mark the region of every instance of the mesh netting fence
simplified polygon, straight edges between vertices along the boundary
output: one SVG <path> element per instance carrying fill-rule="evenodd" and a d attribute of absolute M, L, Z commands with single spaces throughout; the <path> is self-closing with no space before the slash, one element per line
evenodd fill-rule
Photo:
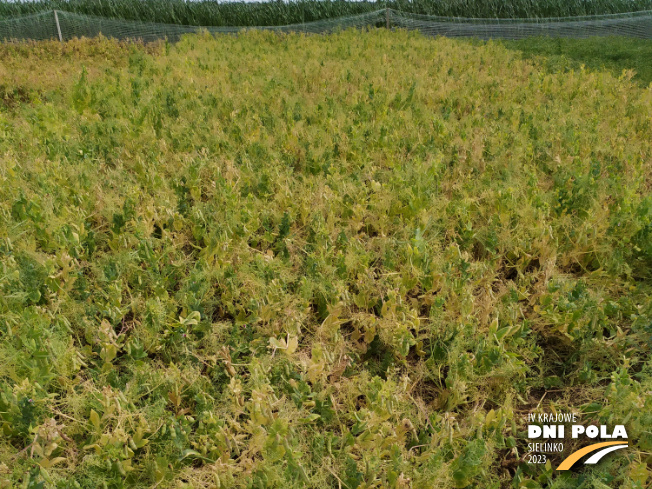
<path fill-rule="evenodd" d="M 524 19 L 477 19 L 441 17 L 413 14 L 389 10 L 391 26 L 421 31 L 426 35 L 456 37 L 474 37 L 484 39 L 520 39 L 537 36 L 583 38 L 598 36 L 621 36 L 645 39 L 652 39 L 652 11 L 646 11 L 618 14 L 564 18 Z"/>
<path fill-rule="evenodd" d="M 7 40 L 44 40 L 58 37 L 57 28 L 54 16 L 54 12 L 50 11 L 24 16 L 0 20 L 0 39 Z"/>
<path fill-rule="evenodd" d="M 519 39 L 536 36 L 584 38 L 595 36 L 623 36 L 652 40 L 652 11 L 646 11 L 609 15 L 563 18 L 531 19 L 479 19 L 442 17 L 414 14 L 388 9 L 382 9 L 357 15 L 290 25 L 257 27 L 203 27 L 130 21 L 85 15 L 62 11 L 52 11 L 0 20 L 0 40 L 35 40 L 58 39 L 63 41 L 81 37 L 94 37 L 100 35 L 120 39 L 139 39 L 147 42 L 165 38 L 174 42 L 185 34 L 206 30 L 211 33 L 233 33 L 248 29 L 259 29 L 284 32 L 327 33 L 342 29 L 377 27 L 400 28 L 420 31 L 430 36 L 473 37 L 483 39 Z"/>

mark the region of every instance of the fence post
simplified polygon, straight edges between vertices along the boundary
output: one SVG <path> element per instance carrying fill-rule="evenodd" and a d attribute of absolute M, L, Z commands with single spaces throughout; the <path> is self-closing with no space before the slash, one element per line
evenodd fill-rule
<path fill-rule="evenodd" d="M 389 31 L 390 27 L 390 23 L 389 8 L 386 8 L 386 27 Z"/>
<path fill-rule="evenodd" d="M 57 29 L 59 41 L 62 42 L 63 42 L 61 30 L 58 18 L 57 11 L 53 9 L 54 17 Z"/>

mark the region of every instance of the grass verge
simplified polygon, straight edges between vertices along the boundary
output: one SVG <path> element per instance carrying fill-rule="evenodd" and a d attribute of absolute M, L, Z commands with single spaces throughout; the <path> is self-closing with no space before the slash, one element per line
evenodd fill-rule
<path fill-rule="evenodd" d="M 555 71 L 566 71 L 570 69 L 577 69 L 582 65 L 595 70 L 607 69 L 617 77 L 622 75 L 625 70 L 633 70 L 635 74 L 633 79 L 646 88 L 652 81 L 652 40 L 645 40 L 616 37 L 609 38 L 573 39 L 560 38 L 556 39 L 542 38 L 532 38 L 516 41 L 505 41 L 504 46 L 521 51 L 526 58 L 544 57 L 547 69 Z"/>

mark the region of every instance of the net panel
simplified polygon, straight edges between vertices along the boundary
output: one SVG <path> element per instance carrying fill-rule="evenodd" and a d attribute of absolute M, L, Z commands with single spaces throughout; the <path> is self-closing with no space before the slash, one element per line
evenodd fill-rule
<path fill-rule="evenodd" d="M 41 40 L 58 39 L 57 29 L 53 10 L 52 11 L 5 19 L 0 20 L 0 40 Z"/>
<path fill-rule="evenodd" d="M 223 33 L 234 33 L 248 29 L 257 29 L 283 32 L 326 33 L 341 29 L 354 28 L 362 28 L 376 25 L 380 19 L 386 17 L 385 9 L 354 16 L 317 21 L 299 24 L 276 26 L 252 27 L 248 28 L 242 27 L 186 26 L 169 24 L 147 23 L 83 15 L 59 11 L 58 16 L 62 32 L 63 41 L 77 37 L 93 37 L 101 34 L 105 36 L 120 39 L 141 39 L 145 42 L 165 38 L 171 41 L 177 41 L 183 34 L 194 33 L 204 30 L 214 34 Z"/>
<path fill-rule="evenodd" d="M 483 39 L 509 39 L 514 40 L 538 36 L 555 37 L 585 38 L 597 36 L 621 36 L 652 40 L 652 11 L 645 11 L 622 14 L 565 18 L 527 19 L 476 19 L 441 17 L 413 14 L 389 9 L 391 26 L 420 31 L 427 35 L 454 37 L 473 37 Z"/>
<path fill-rule="evenodd" d="M 101 35 L 119 39 L 139 39 L 147 42 L 165 38 L 176 42 L 182 35 L 205 30 L 211 33 L 233 33 L 248 29 L 258 29 L 284 32 L 327 33 L 342 29 L 386 26 L 420 31 L 430 36 L 473 37 L 483 39 L 520 39 L 536 36 L 585 38 L 595 36 L 624 36 L 652 40 L 652 11 L 584 17 L 537 19 L 478 19 L 442 17 L 413 14 L 387 8 L 363 14 L 291 25 L 256 27 L 204 27 L 130 21 L 71 13 L 62 11 L 54 11 L 0 20 L 0 39 L 35 40 L 58 39 L 57 19 L 63 40 Z"/>

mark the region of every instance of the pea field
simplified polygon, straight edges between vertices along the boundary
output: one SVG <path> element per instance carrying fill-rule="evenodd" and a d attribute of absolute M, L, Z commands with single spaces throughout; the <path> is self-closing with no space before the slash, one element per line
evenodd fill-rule
<path fill-rule="evenodd" d="M 0 488 L 41 488 L 314 488 L 645 489 L 652 480 L 652 85 L 638 83 L 633 72 L 576 66 L 555 70 L 535 56 L 529 60 L 500 43 L 428 38 L 417 33 L 374 29 L 315 36 L 252 31 L 235 35 L 190 35 L 178 43 L 137 44 L 104 39 L 0 44 Z M 574 439 L 544 464 L 527 463 L 527 413 L 575 412 L 585 424 L 624 424 L 630 446 L 592 465 L 555 470 L 564 457 L 581 446 Z"/>

